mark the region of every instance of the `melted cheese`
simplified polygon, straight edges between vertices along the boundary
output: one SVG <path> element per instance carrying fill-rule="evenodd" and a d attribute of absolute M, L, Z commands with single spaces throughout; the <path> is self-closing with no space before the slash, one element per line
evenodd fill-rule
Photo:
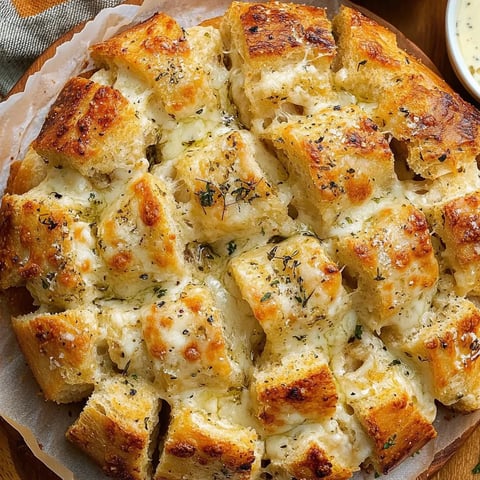
<path fill-rule="evenodd" d="M 300 473 L 312 477 L 315 471 L 324 471 L 331 475 L 338 476 L 342 478 L 350 478 L 361 462 L 365 460 L 369 452 L 368 443 L 357 426 L 359 435 L 353 442 L 351 433 L 346 430 L 343 421 L 344 413 L 340 407 L 335 416 L 321 423 L 306 424 L 298 426 L 286 434 L 270 436 L 266 442 L 266 451 L 272 462 L 271 470 L 276 478 L 285 478 L 298 477 Z M 347 422 L 350 428 L 356 423 L 350 418 Z M 330 456 L 330 452 L 335 452 L 335 456 Z"/>
<path fill-rule="evenodd" d="M 341 276 L 337 266 L 326 257 L 318 240 L 311 237 L 296 236 L 279 244 L 259 247 L 234 259 L 231 264 L 232 273 L 244 297 L 250 305 L 257 319 L 261 324 L 274 351 L 282 353 L 292 348 L 298 337 L 297 345 L 306 344 L 313 337 L 321 343 L 322 339 L 317 336 L 317 330 L 323 331 L 330 329 L 338 310 L 341 310 L 344 292 L 341 283 Z"/>
<path fill-rule="evenodd" d="M 162 375 L 170 390 L 177 392 L 193 388 L 199 384 L 208 386 L 231 385 L 238 385 L 239 370 L 231 357 L 229 344 L 224 335 L 222 313 L 216 307 L 210 292 L 204 287 L 188 285 L 178 298 L 168 297 L 152 305 L 143 307 L 141 316 L 142 328 L 148 351 L 158 373 Z"/>
<path fill-rule="evenodd" d="M 426 220 L 423 214 L 411 205 L 406 204 L 396 208 L 382 210 L 365 224 L 364 231 L 338 241 L 339 256 L 353 275 L 358 279 L 359 285 L 360 302 L 364 303 L 363 296 L 370 295 L 372 301 L 359 310 L 372 329 L 379 329 L 388 324 L 402 323 L 402 318 L 394 316 L 402 313 L 418 300 L 422 300 L 426 307 L 430 296 L 434 292 L 439 273 L 439 268 L 434 253 Z"/>
<path fill-rule="evenodd" d="M 195 240 L 211 242 L 227 235 L 234 238 L 255 233 L 270 223 L 279 223 L 288 219 L 286 205 L 279 200 L 276 185 L 265 174 L 256 161 L 256 157 L 267 156 L 263 146 L 253 140 L 251 134 L 244 131 L 233 131 L 229 133 L 213 138 L 189 149 L 178 160 L 175 165 L 179 194 L 185 197 L 188 210 L 186 220 L 193 225 Z M 275 160 L 270 157 L 270 164 Z"/>
<path fill-rule="evenodd" d="M 100 68 L 90 79 L 74 78 L 65 88 L 2 202 L 0 229 L 0 286 L 26 285 L 44 313 L 15 319 L 14 325 L 46 395 L 58 401 L 82 398 L 96 390 L 68 436 L 111 472 L 110 458 L 120 451 L 123 477 L 146 466 L 155 420 L 143 417 L 128 423 L 136 413 L 156 416 L 159 398 L 170 403 L 171 414 L 155 479 L 222 478 L 254 480 L 268 474 L 276 478 L 348 478 L 364 463 L 383 473 L 434 436 L 435 399 L 465 412 L 480 406 L 477 359 L 480 337 L 478 308 L 461 295 L 477 293 L 478 168 L 480 116 L 396 45 L 393 35 L 351 9 L 342 8 L 332 27 L 324 9 L 297 4 L 232 2 L 223 19 L 185 30 L 163 13 L 92 48 L 92 56 Z M 111 429 L 126 427 L 140 446 L 139 456 L 104 440 Z M 141 399 L 123 408 L 120 400 L 134 392 L 137 378 Z M 52 343 L 44 342 L 45 325 L 55 334 Z M 75 345 L 78 358 L 62 344 Z"/>
<path fill-rule="evenodd" d="M 106 208 L 102 213 L 98 227 L 100 253 L 108 268 L 107 280 L 114 293 L 129 297 L 136 294 L 140 290 L 180 274 L 185 269 L 178 229 L 173 217 L 174 213 L 173 201 L 165 187 L 160 180 L 148 173 L 131 181 L 117 200 Z"/>

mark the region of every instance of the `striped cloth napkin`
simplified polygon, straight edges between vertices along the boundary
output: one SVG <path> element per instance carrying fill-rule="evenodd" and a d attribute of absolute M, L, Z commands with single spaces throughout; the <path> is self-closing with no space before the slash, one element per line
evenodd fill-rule
<path fill-rule="evenodd" d="M 64 33 L 76 25 L 95 16 L 102 8 L 115 6 L 123 0 L 0 0 L 0 99 L 6 95 L 33 61 L 51 44 Z"/>

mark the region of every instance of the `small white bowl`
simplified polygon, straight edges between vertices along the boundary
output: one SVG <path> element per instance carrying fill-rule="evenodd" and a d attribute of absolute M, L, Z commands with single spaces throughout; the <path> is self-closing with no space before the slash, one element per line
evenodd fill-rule
<path fill-rule="evenodd" d="M 447 49 L 450 62 L 458 78 L 471 95 L 480 103 L 480 84 L 475 80 L 468 67 L 462 54 L 457 33 L 457 22 L 460 5 L 464 0 L 448 0 L 446 11 L 446 19 L 445 23 L 446 31 L 446 37 Z"/>

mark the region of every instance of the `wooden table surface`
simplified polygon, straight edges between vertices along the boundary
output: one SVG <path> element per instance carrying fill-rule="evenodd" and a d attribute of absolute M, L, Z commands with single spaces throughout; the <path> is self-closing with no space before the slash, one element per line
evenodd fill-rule
<path fill-rule="evenodd" d="M 444 27 L 444 19 L 447 0 L 358 0 L 355 2 L 382 17 L 396 27 L 421 48 L 435 64 L 442 75 L 466 100 L 475 103 L 463 88 L 457 80 L 449 63 L 446 51 Z M 0 418 L 0 480 L 58 480 L 57 476 L 49 471 L 41 462 L 37 461 L 16 431 Z M 438 472 L 425 475 L 422 479 L 441 480 L 480 480 L 480 474 L 475 474 L 471 471 L 480 461 L 480 428 L 477 428 L 464 442 L 463 444 Z M 12 92 L 21 91 L 23 85 L 19 83 Z M 38 68 L 38 64 L 33 64 L 31 72 Z M 446 458 L 440 458 L 439 463 L 443 464 Z M 54 48 L 50 48 L 50 53 L 54 54 Z"/>

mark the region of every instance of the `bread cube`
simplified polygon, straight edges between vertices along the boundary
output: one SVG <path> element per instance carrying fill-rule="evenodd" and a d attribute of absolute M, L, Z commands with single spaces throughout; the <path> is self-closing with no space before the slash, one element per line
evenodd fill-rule
<path fill-rule="evenodd" d="M 382 209 L 365 222 L 363 230 L 341 239 L 337 243 L 339 258 L 349 274 L 358 280 L 359 310 L 371 329 L 378 330 L 389 324 L 398 324 L 403 322 L 402 314 L 415 306 L 426 311 L 430 298 L 434 293 L 439 273 L 439 269 L 430 238 L 429 226 L 422 212 L 410 204 L 400 204 Z"/>
<path fill-rule="evenodd" d="M 267 176 L 258 163 L 262 160 L 273 164 L 277 161 L 266 150 L 249 132 L 234 130 L 187 150 L 184 156 L 176 162 L 176 178 L 179 182 L 178 187 L 178 197 L 188 201 L 188 221 L 194 225 L 194 238 L 199 241 L 211 242 L 226 236 L 233 238 L 260 232 L 263 227 L 275 221 L 282 223 L 287 221 L 287 205 L 279 199 L 277 186 Z"/>
<path fill-rule="evenodd" d="M 141 160 L 145 158 L 146 148 L 140 122 L 136 117 L 134 108 L 122 94 L 117 90 L 81 77 L 73 77 L 65 85 L 50 110 L 39 134 L 32 147 L 43 157 L 53 164 L 73 167 L 86 176 L 96 176 L 100 174 L 108 174 L 117 168 L 132 168 Z"/>
<path fill-rule="evenodd" d="M 383 27 L 354 9 L 343 7 L 333 21 L 334 29 L 338 36 L 338 51 L 336 80 L 339 86 L 349 90 L 360 99 L 373 104 L 372 118 L 396 139 L 404 143 L 408 151 L 407 162 L 414 172 L 425 178 L 432 179 L 448 173 L 453 173 L 472 162 L 480 152 L 480 114 L 456 93 L 441 79 L 416 59 L 398 47 L 394 32 Z"/>
<path fill-rule="evenodd" d="M 94 61 L 101 66 L 106 66 L 114 71 L 121 68 L 129 71 L 151 89 L 168 114 L 178 119 L 190 116 L 207 105 L 213 104 L 217 108 L 217 101 L 211 84 L 209 67 L 215 62 L 220 69 L 219 57 L 222 53 L 220 49 L 214 53 L 204 46 L 210 44 L 215 34 L 215 30 L 208 27 L 197 27 L 192 34 L 203 37 L 202 42 L 195 42 L 196 47 L 201 44 L 201 48 L 193 50 L 189 38 L 190 34 L 181 27 L 174 19 L 163 13 L 159 12 L 143 22 L 116 35 L 110 39 L 91 47 L 91 54 Z"/>
<path fill-rule="evenodd" d="M 291 177 L 299 181 L 301 190 L 297 202 L 303 202 L 302 196 L 306 193 L 311 205 L 318 210 L 324 223 L 323 229 L 333 224 L 340 214 L 347 210 L 360 206 L 373 198 L 383 196 L 394 180 L 393 155 L 385 138 L 378 128 L 358 107 L 353 105 L 346 107 L 328 107 L 311 116 L 305 117 L 291 117 L 288 122 L 272 124 L 263 135 L 284 155 L 286 164 Z"/>
<path fill-rule="evenodd" d="M 206 480 L 212 478 L 238 480 L 247 480 L 257 478 L 260 466 L 260 462 L 263 452 L 263 446 L 253 429 L 234 424 L 225 419 L 219 419 L 202 410 L 192 409 L 182 405 L 173 408 L 170 425 L 164 442 L 159 464 L 153 480 Z"/>
<path fill-rule="evenodd" d="M 459 411 L 466 412 L 477 410 L 480 406 L 480 382 L 479 378 L 480 364 L 478 360 L 480 349 L 480 310 L 470 301 L 464 298 L 458 297 L 451 290 L 447 293 L 443 293 L 435 298 L 432 309 L 423 316 L 421 324 L 413 330 L 409 336 L 393 337 L 393 344 L 415 362 L 424 379 L 425 383 L 431 388 L 432 394 L 438 401 Z"/>
<path fill-rule="evenodd" d="M 78 401 L 88 396 L 93 389 L 94 384 L 101 372 L 97 350 L 100 335 L 95 312 L 83 310 L 70 310 L 60 313 L 35 313 L 14 317 L 12 321 L 12 326 L 21 349 L 46 399 L 61 403 L 68 403 Z"/>
<path fill-rule="evenodd" d="M 444 203 L 440 202 L 428 209 L 427 213 L 436 232 L 440 237 L 445 245 L 444 257 L 448 265 L 453 271 L 456 283 L 455 288 L 459 295 L 471 294 L 476 295 L 480 294 L 480 201 L 480 191 L 476 191 L 453 199 Z"/>
<path fill-rule="evenodd" d="M 54 308 L 75 308 L 90 302 L 99 296 L 98 286 L 101 263 L 95 251 L 95 238 L 88 217 L 88 209 L 82 204 L 71 200 L 54 191 L 48 193 L 34 189 L 23 195 L 11 195 L 7 194 L 3 197 L 0 215 L 0 249 L 1 253 L 0 268 L 0 287 L 5 287 L 26 285 L 36 301 Z"/>
<path fill-rule="evenodd" d="M 259 119 L 266 123 L 280 113 L 301 113 L 317 99 L 328 96 L 331 89 L 331 75 L 330 66 L 335 53 L 335 46 L 330 23 L 323 8 L 289 3 L 252 3 L 232 2 L 223 19 L 221 30 L 232 64 L 231 77 L 233 98 L 240 111 L 241 120 L 248 126 L 252 120 Z"/>
<path fill-rule="evenodd" d="M 251 387 L 253 400 L 256 407 L 256 414 L 267 433 L 277 433 L 288 430 L 294 426 L 307 422 L 315 422 L 330 416 L 334 413 L 338 397 L 335 380 L 329 366 L 327 357 L 319 353 L 304 353 L 300 354 L 296 352 L 283 358 L 281 362 L 264 365 L 255 370 Z"/>
<path fill-rule="evenodd" d="M 283 352 L 291 348 L 297 349 L 299 345 L 318 341 L 319 332 L 331 328 L 335 322 L 335 317 L 342 309 L 346 302 L 341 273 L 337 265 L 327 257 L 319 240 L 309 236 L 296 235 L 277 244 L 268 244 L 246 252 L 232 259 L 230 269 L 243 297 L 249 304 L 255 316 L 264 330 L 272 349 Z"/>
<path fill-rule="evenodd" d="M 437 435 L 432 424 L 436 411 L 433 399 L 428 392 L 424 390 L 420 379 L 414 378 L 414 372 L 386 349 L 381 341 L 366 329 L 362 334 L 353 339 L 344 349 L 344 365 L 334 367 L 334 372 L 347 402 L 364 428 L 372 443 L 373 447 L 370 459 L 377 472 L 385 474 L 406 457 L 414 453 Z"/>
<path fill-rule="evenodd" d="M 127 297 L 160 281 L 173 278 L 182 273 L 184 268 L 183 247 L 174 216 L 175 208 L 173 200 L 163 182 L 149 173 L 145 173 L 131 180 L 119 196 L 102 212 L 98 226 L 100 254 L 109 269 L 108 282 L 114 292 Z"/>
<path fill-rule="evenodd" d="M 360 427 L 356 423 L 355 419 L 351 419 L 339 406 L 335 414 L 321 422 L 313 423 L 305 423 L 294 428 L 284 434 L 268 436 L 266 440 L 266 449 L 265 456 L 271 462 L 268 468 L 274 478 L 295 478 L 307 480 L 316 480 L 320 478 L 330 480 L 346 480 L 351 478 L 355 471 L 359 471 L 359 466 L 365 459 L 369 451 L 369 446 Z"/>
<path fill-rule="evenodd" d="M 161 405 L 157 392 L 149 383 L 139 377 L 118 375 L 102 380 L 95 389 L 77 420 L 68 430 L 66 434 L 67 439 L 85 452 L 99 464 L 106 475 L 118 478 L 127 478 L 133 480 L 147 480 L 151 478 L 152 470 L 151 461 L 156 439 L 155 430 L 158 423 L 158 417 Z"/>
<path fill-rule="evenodd" d="M 232 358 L 231 345 L 224 332 L 222 312 L 217 308 L 211 292 L 206 287 L 189 284 L 179 294 L 167 293 L 157 302 L 143 308 L 141 314 L 142 329 L 148 352 L 154 363 L 154 368 L 159 378 L 165 382 L 170 392 L 179 392 L 198 387 L 224 387 L 234 384 L 238 385 L 241 380 L 238 367 Z"/>

